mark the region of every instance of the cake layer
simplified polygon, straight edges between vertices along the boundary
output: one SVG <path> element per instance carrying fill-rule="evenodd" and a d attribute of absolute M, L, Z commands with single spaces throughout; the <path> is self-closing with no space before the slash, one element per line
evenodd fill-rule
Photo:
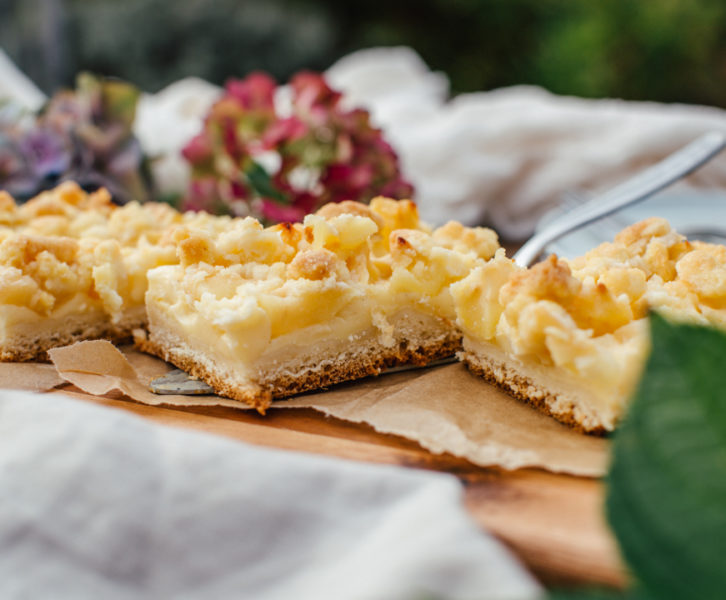
<path fill-rule="evenodd" d="M 168 314 L 158 311 L 153 306 L 149 308 L 150 334 L 136 339 L 138 347 L 171 363 L 211 385 L 218 394 L 246 402 L 263 413 L 272 400 L 379 373 L 389 367 L 411 363 L 421 365 L 452 355 L 461 347 L 461 336 L 449 322 L 412 311 L 402 311 L 390 320 L 394 339 L 389 338 L 391 331 L 384 334 L 372 324 L 348 337 L 335 336 L 324 339 L 307 327 L 281 337 L 256 360 L 248 364 L 231 358 L 198 338 L 188 336 Z M 307 342 L 311 337 L 316 340 L 312 344 Z"/>
<path fill-rule="evenodd" d="M 524 361 L 507 354 L 500 348 L 493 344 L 477 342 L 464 338 L 464 351 L 457 353 L 457 357 L 464 362 L 471 371 L 507 391 L 515 397 L 529 404 L 565 424 L 589 433 L 604 433 L 612 430 L 625 398 L 612 396 L 604 398 L 597 398 L 597 391 L 586 383 L 578 380 L 559 370 L 534 361 Z"/>
<path fill-rule="evenodd" d="M 131 341 L 133 331 L 146 326 L 146 312 L 143 305 L 126 311 L 117 322 L 111 322 L 106 314 L 100 311 L 72 312 L 61 317 L 37 319 L 26 321 L 15 321 L 11 327 L 6 327 L 0 338 L 0 361 L 47 361 L 47 350 L 81 341 L 92 339 L 107 339 L 116 343 L 127 343 Z"/>
<path fill-rule="evenodd" d="M 131 329 L 145 325 L 144 297 L 147 287 L 147 273 L 153 267 L 177 263 L 175 233 L 184 228 L 201 229 L 215 234 L 229 225 L 231 219 L 199 214 L 182 215 L 167 205 L 151 203 L 142 205 L 133 202 L 121 207 L 114 205 L 107 191 L 102 189 L 89 194 L 70 181 L 21 205 L 16 204 L 9 195 L 0 191 L 0 360 L 32 360 L 44 357 L 47 349 L 84 339 L 106 338 L 116 341 L 129 339 Z"/>

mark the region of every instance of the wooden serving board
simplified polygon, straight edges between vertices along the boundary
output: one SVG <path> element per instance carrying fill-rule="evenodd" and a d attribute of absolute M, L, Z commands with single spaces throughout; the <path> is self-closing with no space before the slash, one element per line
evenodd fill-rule
<path fill-rule="evenodd" d="M 543 583 L 559 585 L 590 583 L 618 587 L 625 585 L 627 576 L 618 555 L 617 548 L 603 517 L 603 484 L 597 480 L 556 474 L 534 469 L 511 471 L 480 467 L 450 455 L 433 455 L 413 442 L 395 436 L 380 434 L 369 427 L 328 418 L 311 409 L 290 409 L 269 412 L 263 417 L 254 412 L 223 408 L 163 408 L 144 405 L 129 401 L 119 392 L 100 397 L 87 395 L 69 384 L 57 390 L 97 404 L 120 408 L 160 424 L 198 430 L 254 444 L 294 451 L 302 451 L 376 463 L 384 463 L 451 473 L 459 477 L 465 487 L 465 503 L 474 520 L 509 546 Z"/>

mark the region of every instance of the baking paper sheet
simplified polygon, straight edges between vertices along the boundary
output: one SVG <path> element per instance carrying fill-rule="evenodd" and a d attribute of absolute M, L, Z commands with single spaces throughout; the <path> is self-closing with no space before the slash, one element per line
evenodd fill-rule
<path fill-rule="evenodd" d="M 288 400 L 274 402 L 271 410 L 283 408 L 311 408 L 338 419 L 371 425 L 378 432 L 398 435 L 414 441 L 433 453 L 449 453 L 483 466 L 497 466 L 507 469 L 538 467 L 552 471 L 585 476 L 601 476 L 607 468 L 609 440 L 581 434 L 542 414 L 467 371 L 460 363 L 445 366 L 380 376 L 340 385 L 323 392 L 305 394 Z M 89 394 L 100 395 L 119 390 L 136 401 L 151 405 L 192 406 L 223 406 L 249 409 L 246 404 L 216 396 L 157 395 L 148 390 L 148 382 L 172 369 L 167 363 L 128 347 L 119 350 L 108 341 L 88 341 L 50 351 L 50 356 L 61 377 Z"/>
<path fill-rule="evenodd" d="M 45 392 L 65 383 L 65 381 L 59 374 L 56 368 L 52 364 L 32 363 L 0 363 L 0 388 L 24 390 L 38 392 Z"/>
<path fill-rule="evenodd" d="M 72 345 L 50 350 L 48 354 L 60 377 L 87 393 L 93 395 L 103 395 L 115 390 L 119 391 L 139 402 L 151 405 L 165 405 L 189 407 L 196 406 L 222 406 L 242 408 L 250 408 L 245 404 L 227 398 L 212 396 L 158 395 L 150 391 L 148 384 L 150 380 L 165 374 L 173 368 L 165 362 L 127 347 L 123 352 L 106 340 L 83 341 Z"/>

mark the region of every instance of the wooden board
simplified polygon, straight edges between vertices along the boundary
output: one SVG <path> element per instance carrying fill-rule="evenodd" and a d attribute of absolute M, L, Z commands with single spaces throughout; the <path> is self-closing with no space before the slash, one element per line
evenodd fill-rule
<path fill-rule="evenodd" d="M 508 545 L 542 582 L 549 584 L 574 584 L 591 583 L 622 587 L 626 581 L 626 575 L 612 537 L 603 518 L 603 487 L 600 481 L 527 469 L 511 472 L 493 468 L 483 468 L 449 455 L 434 455 L 405 439 L 377 433 L 368 427 L 327 418 L 313 410 L 291 409 L 271 411 L 264 418 L 255 412 L 223 408 L 192 409 L 151 407 L 125 400 L 121 393 L 100 397 L 90 396 L 69 385 L 58 391 L 98 404 L 120 408 L 160 424 L 198 430 L 254 444 L 296 451 L 302 451 L 364 461 L 454 473 L 464 484 L 466 505 L 475 521 Z"/>

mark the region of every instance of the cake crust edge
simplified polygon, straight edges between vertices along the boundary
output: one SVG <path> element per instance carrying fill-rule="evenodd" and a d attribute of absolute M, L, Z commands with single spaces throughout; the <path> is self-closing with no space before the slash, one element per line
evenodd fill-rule
<path fill-rule="evenodd" d="M 574 404 L 559 393 L 549 388 L 544 384 L 526 375 L 514 365 L 490 356 L 486 357 L 470 349 L 466 349 L 456 354 L 458 358 L 464 363 L 471 372 L 503 390 L 542 413 L 579 432 L 594 435 L 603 436 L 609 433 L 610 429 L 605 426 L 602 421 L 592 417 L 588 418 L 583 418 L 578 415 Z"/>
<path fill-rule="evenodd" d="M 461 334 L 455 330 L 450 330 L 440 336 L 431 337 L 423 335 L 412 343 L 403 340 L 389 348 L 377 342 L 366 347 L 352 359 L 345 358 L 347 353 L 310 355 L 299 361 L 289 362 L 265 373 L 258 381 L 239 384 L 225 375 L 224 370 L 208 366 L 207 361 L 194 359 L 195 354 L 203 355 L 180 339 L 169 345 L 148 336 L 136 336 L 135 343 L 138 349 L 162 359 L 207 383 L 220 395 L 244 402 L 263 414 L 274 399 L 281 399 L 301 393 L 317 390 L 323 390 L 332 385 L 379 374 L 387 368 L 406 364 L 425 365 L 436 360 L 454 355 L 461 347 Z"/>
<path fill-rule="evenodd" d="M 108 316 L 89 316 L 77 314 L 70 315 L 61 319 L 39 320 L 37 325 L 42 326 L 42 331 L 32 331 L 12 333 L 0 344 L 0 362 L 49 362 L 48 350 L 87 340 L 106 339 L 117 345 L 132 342 L 134 330 L 146 327 L 146 313 L 142 306 L 141 309 L 130 309 L 118 323 L 112 323 Z M 65 329 L 58 329 L 58 323 L 62 319 Z"/>

